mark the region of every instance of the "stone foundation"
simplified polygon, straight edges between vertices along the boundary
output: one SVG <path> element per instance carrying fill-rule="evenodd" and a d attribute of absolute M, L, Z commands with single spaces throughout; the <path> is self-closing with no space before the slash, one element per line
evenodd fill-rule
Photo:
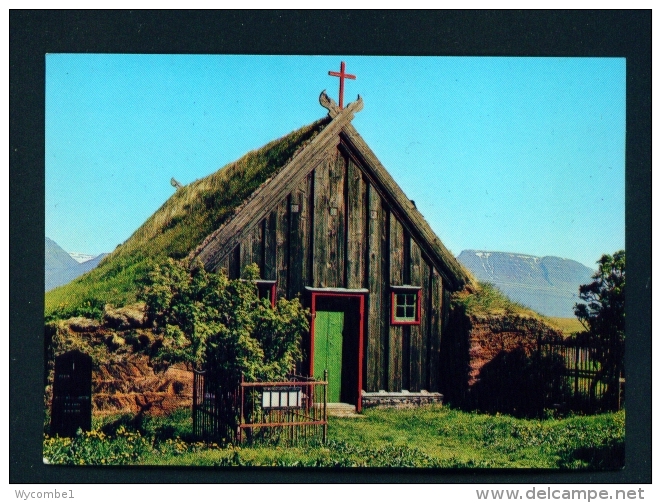
<path fill-rule="evenodd" d="M 444 396 L 440 393 L 423 390 L 419 392 L 410 392 L 406 390 L 399 392 L 388 392 L 381 390 L 378 392 L 362 392 L 362 408 L 375 407 L 409 408 L 432 404 L 442 404 Z"/>

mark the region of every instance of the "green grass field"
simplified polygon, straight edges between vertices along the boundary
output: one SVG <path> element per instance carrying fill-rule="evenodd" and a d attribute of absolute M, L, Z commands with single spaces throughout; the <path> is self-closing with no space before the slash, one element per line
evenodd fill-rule
<path fill-rule="evenodd" d="M 468 413 L 438 406 L 431 406 L 414 409 L 400 410 L 366 410 L 360 418 L 329 418 L 329 442 L 324 445 L 314 440 L 294 447 L 283 445 L 257 446 L 220 446 L 192 441 L 190 411 L 179 410 L 170 417 L 148 418 L 137 425 L 126 419 L 109 418 L 94 421 L 93 430 L 73 439 L 45 438 L 44 457 L 54 464 L 113 464 L 217 466 L 275 466 L 376 467 L 608 469 L 621 468 L 624 462 L 624 411 L 591 416 L 578 416 L 559 419 L 533 420 L 517 419 L 509 416 Z"/>
<path fill-rule="evenodd" d="M 570 335 L 575 332 L 580 332 L 585 330 L 583 326 L 577 318 L 569 318 L 549 317 L 550 322 L 555 325 L 562 330 L 565 337 Z"/>

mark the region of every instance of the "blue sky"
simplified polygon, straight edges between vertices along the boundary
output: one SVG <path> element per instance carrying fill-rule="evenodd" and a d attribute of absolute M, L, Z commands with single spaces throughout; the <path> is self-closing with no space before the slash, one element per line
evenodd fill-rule
<path fill-rule="evenodd" d="M 329 70 L 339 71 L 340 59 L 357 79 L 345 82 L 345 104 L 360 94 L 366 105 L 352 123 L 398 183 L 417 206 L 446 246 L 456 255 L 466 248 L 565 257 L 592 266 L 601 255 L 624 248 L 625 60 L 621 58 L 382 57 L 236 56 L 54 54 L 46 55 L 46 234 L 66 250 L 95 254 L 112 251 L 172 195 L 171 176 L 185 184 L 209 174 L 255 148 L 326 115 L 317 99 L 323 88 L 337 100 L 338 79 L 327 75 Z"/>

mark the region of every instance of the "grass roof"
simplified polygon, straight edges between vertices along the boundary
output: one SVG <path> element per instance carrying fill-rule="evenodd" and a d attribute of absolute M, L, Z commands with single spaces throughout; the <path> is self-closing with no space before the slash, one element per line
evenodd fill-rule
<path fill-rule="evenodd" d="M 464 306 L 466 314 L 480 317 L 505 315 L 510 316 L 514 315 L 537 318 L 547 320 L 544 316 L 523 305 L 511 300 L 493 284 L 485 282 L 477 282 L 476 280 L 470 288 L 453 294 L 453 303 Z"/>
<path fill-rule="evenodd" d="M 292 158 L 297 151 L 312 140 L 328 122 L 327 117 L 287 135 L 245 155 L 241 158 L 206 177 L 193 182 L 177 191 L 121 245 L 102 261 L 98 267 L 70 283 L 47 292 L 45 302 L 46 319 L 66 318 L 80 314 L 94 315 L 99 313 L 105 303 L 121 305 L 135 301 L 139 283 L 148 271 L 152 261 L 168 257 L 182 259 L 207 236 L 227 220 L 234 212 L 257 188 L 274 175 Z"/>

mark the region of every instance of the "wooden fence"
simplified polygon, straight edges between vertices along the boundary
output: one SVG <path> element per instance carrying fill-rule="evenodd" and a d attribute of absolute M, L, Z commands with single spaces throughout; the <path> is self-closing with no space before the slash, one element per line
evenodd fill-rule
<path fill-rule="evenodd" d="M 598 407 L 608 390 L 607 378 L 594 381 L 600 370 L 600 365 L 595 356 L 595 350 L 574 338 L 570 338 L 560 341 L 544 341 L 539 343 L 539 351 L 542 356 L 548 356 L 552 354 L 558 355 L 562 358 L 565 368 L 564 376 L 569 387 L 572 400 L 576 408 L 591 409 Z M 618 381 L 610 385 L 617 385 L 617 398 L 616 409 L 620 409 L 624 401 L 624 389 L 625 379 L 621 375 L 612 378 Z M 590 390 L 594 382 L 594 390 Z"/>
<path fill-rule="evenodd" d="M 218 388 L 214 389 L 204 372 L 194 372 L 193 405 L 193 432 L 196 437 L 209 441 L 217 441 L 223 443 L 266 442 L 294 444 L 316 438 L 325 443 L 327 439 L 327 376 L 321 381 L 316 381 L 312 378 L 291 375 L 287 381 L 273 382 L 246 382 L 242 380 L 237 387 L 224 392 Z"/>

